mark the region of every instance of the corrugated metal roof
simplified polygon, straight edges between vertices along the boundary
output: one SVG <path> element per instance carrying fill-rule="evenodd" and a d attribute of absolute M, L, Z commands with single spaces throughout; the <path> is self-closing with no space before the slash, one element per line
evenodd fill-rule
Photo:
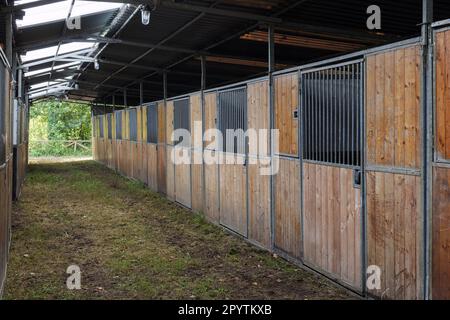
<path fill-rule="evenodd" d="M 86 19 L 86 23 L 94 35 L 101 35 L 141 43 L 141 47 L 114 43 L 99 46 L 100 70 L 95 70 L 92 63 L 83 63 L 82 74 L 78 77 L 80 90 L 71 93 L 95 97 L 100 102 L 111 103 L 113 94 L 118 102 L 124 87 L 130 87 L 128 100 L 132 105 L 138 102 L 138 82 L 144 79 L 144 100 L 162 98 L 161 70 L 168 69 L 169 95 L 178 95 L 193 91 L 200 87 L 200 63 L 197 56 L 201 53 L 214 56 L 214 62 L 207 62 L 207 86 L 215 86 L 226 82 L 237 81 L 266 72 L 264 65 L 250 66 L 245 61 L 264 61 L 267 57 L 267 43 L 262 39 L 239 38 L 242 33 L 254 31 L 265 32 L 267 28 L 255 20 L 216 14 L 169 8 L 160 5 L 151 15 L 151 23 L 147 26 L 142 25 L 139 12 L 129 20 L 136 7 L 128 6 L 118 20 L 112 12 L 97 14 L 97 18 Z M 358 47 L 372 47 L 380 44 L 418 35 L 420 31 L 422 0 L 379 0 L 375 2 L 382 8 L 382 32 L 369 32 L 366 27 L 366 8 L 374 3 L 370 0 L 313 0 L 306 1 L 270 0 L 185 0 L 176 2 L 201 7 L 256 14 L 266 17 L 274 16 L 282 19 L 282 23 L 276 25 L 277 39 L 287 35 L 297 39 L 295 44 L 277 42 L 276 48 L 276 63 L 282 65 L 297 65 Z M 15 35 L 17 46 L 34 45 L 59 38 L 60 21 L 43 26 L 36 26 Z M 449 18 L 450 14 L 450 3 L 444 0 L 435 0 L 435 19 Z M 328 44 L 341 41 L 335 50 Z M 151 48 L 158 44 L 169 48 Z M 180 52 L 179 48 L 194 52 Z M 308 38 L 313 45 L 308 47 Z M 83 34 L 82 30 L 73 34 Z M 133 61 L 134 66 L 126 66 Z M 112 28 L 108 26 L 115 21 Z M 98 84 L 93 86 L 87 83 Z"/>

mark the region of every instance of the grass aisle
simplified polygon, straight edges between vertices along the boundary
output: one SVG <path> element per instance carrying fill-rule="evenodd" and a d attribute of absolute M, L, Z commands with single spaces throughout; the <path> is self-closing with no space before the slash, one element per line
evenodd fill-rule
<path fill-rule="evenodd" d="M 4 299 L 249 299 L 343 299 L 351 297 L 343 290 L 312 274 L 256 248 L 204 221 L 201 217 L 175 205 L 145 188 L 142 184 L 125 179 L 95 162 L 86 162 L 31 165 L 21 200 L 15 204 L 13 216 L 13 238 Z M 71 291 L 66 288 L 67 266 L 77 264 L 82 272 L 82 290 Z"/>

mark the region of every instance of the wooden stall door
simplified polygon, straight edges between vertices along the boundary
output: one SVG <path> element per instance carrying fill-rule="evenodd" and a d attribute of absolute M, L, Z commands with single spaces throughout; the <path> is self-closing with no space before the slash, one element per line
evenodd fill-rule
<path fill-rule="evenodd" d="M 154 191 L 158 191 L 158 180 L 157 182 L 158 175 L 158 171 L 157 162 L 158 158 L 157 145 L 155 144 L 147 144 L 146 146 L 147 158 L 146 157 L 147 163 L 147 183 L 150 189 Z"/>
<path fill-rule="evenodd" d="M 181 143 L 174 146 L 174 172 L 175 180 L 173 188 L 174 188 L 174 195 L 175 201 L 190 209 L 191 207 L 191 146 L 184 145 L 183 147 Z M 185 129 L 189 128 L 190 132 L 190 114 L 191 107 L 189 98 L 186 98 L 172 102 L 172 112 L 173 114 L 172 129 L 184 128 Z M 180 113 L 180 109 L 185 111 Z M 184 124 L 180 126 L 181 122 Z"/>
<path fill-rule="evenodd" d="M 361 290 L 361 247 L 362 243 L 361 236 L 361 189 L 354 186 L 353 170 L 344 168 L 315 164 L 305 163 L 303 169 L 304 182 L 303 186 L 304 210 L 304 257 L 305 263 L 313 267 L 324 271 L 331 277 L 356 289 Z"/>
<path fill-rule="evenodd" d="M 422 251 L 423 235 L 422 231 L 423 219 L 421 212 L 422 201 L 421 190 L 422 179 L 421 174 L 421 139 L 422 133 L 420 127 L 421 107 L 420 109 L 421 75 L 420 68 L 421 62 L 420 45 L 413 45 L 375 54 L 367 57 L 366 88 L 366 200 L 367 222 L 367 254 L 368 266 L 378 266 L 381 271 L 381 289 L 368 289 L 369 295 L 384 299 L 421 299 L 423 295 Z"/>
<path fill-rule="evenodd" d="M 175 201 L 179 203 L 188 208 L 191 208 L 191 163 L 190 165 L 191 152 L 190 148 L 181 147 L 175 146 L 174 148 L 176 163 L 178 163 L 174 166 L 175 174 L 175 182 L 174 186 L 175 192 Z M 189 158 L 188 162 L 184 163 L 180 158 L 182 157 L 185 158 Z"/>
<path fill-rule="evenodd" d="M 450 30 L 435 31 L 436 71 L 436 107 L 435 111 L 436 117 L 435 128 L 436 136 L 435 147 L 436 145 L 435 156 L 436 160 L 433 165 L 432 230 L 432 272 L 431 291 L 433 299 L 450 299 L 450 164 L 450 87 Z"/>
<path fill-rule="evenodd" d="M 357 60 L 302 72 L 302 122 L 304 127 L 302 131 L 303 171 L 303 246 L 305 264 L 325 274 L 344 285 L 362 293 L 363 264 L 362 249 L 363 244 L 362 235 L 362 196 L 360 178 L 362 169 L 361 164 L 362 153 L 361 144 L 362 129 L 360 123 L 363 110 L 362 88 L 364 81 L 362 74 L 363 66 L 361 61 Z"/>
<path fill-rule="evenodd" d="M 219 187 L 220 209 L 220 224 L 237 233 L 245 237 L 248 235 L 247 199 L 247 167 L 245 164 L 245 155 L 223 154 L 223 156 L 228 163 L 234 163 L 232 164 L 227 164 L 227 162 L 219 164 L 219 179 L 220 183 Z"/>

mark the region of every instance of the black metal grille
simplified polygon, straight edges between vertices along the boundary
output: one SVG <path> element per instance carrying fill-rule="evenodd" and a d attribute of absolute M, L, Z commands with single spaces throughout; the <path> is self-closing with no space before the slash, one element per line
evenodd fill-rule
<path fill-rule="evenodd" d="M 158 126 L 158 122 L 157 115 L 158 117 L 157 110 L 157 106 L 156 104 L 152 104 L 147 107 L 147 142 L 152 143 L 157 143 Z"/>
<path fill-rule="evenodd" d="M 116 139 L 118 140 L 122 140 L 122 111 L 116 111 L 115 113 L 115 117 L 116 135 Z"/>
<path fill-rule="evenodd" d="M 99 134 L 100 138 L 104 138 L 104 131 L 103 120 L 104 116 L 102 115 L 100 116 L 99 117 Z"/>
<path fill-rule="evenodd" d="M 310 71 L 302 74 L 303 131 L 303 159 L 325 163 L 354 166 L 361 166 L 361 122 L 363 103 L 363 80 L 362 76 L 363 66 L 362 62 L 358 61 L 327 68 Z"/>
<path fill-rule="evenodd" d="M 218 122 L 217 127 L 222 133 L 223 137 L 222 146 L 219 147 L 219 150 L 232 153 L 242 154 L 246 154 L 245 133 L 247 126 L 247 92 L 245 87 L 219 92 L 218 97 Z M 227 130 L 233 130 L 231 132 Z"/>
<path fill-rule="evenodd" d="M 129 112 L 129 123 L 130 137 L 130 141 L 137 141 L 137 114 L 136 109 L 130 109 Z"/>
<path fill-rule="evenodd" d="M 190 124 L 189 103 L 189 98 L 174 101 L 174 130 L 181 129 L 185 129 L 190 132 Z M 178 141 L 174 141 L 175 146 L 183 141 L 183 138 L 179 138 Z"/>
<path fill-rule="evenodd" d="M 108 139 L 112 140 L 112 114 L 108 114 L 107 117 L 108 133 Z"/>

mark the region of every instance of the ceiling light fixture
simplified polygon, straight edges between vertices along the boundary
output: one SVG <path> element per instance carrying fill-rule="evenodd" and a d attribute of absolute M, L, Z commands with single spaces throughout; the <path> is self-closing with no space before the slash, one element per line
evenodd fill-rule
<path fill-rule="evenodd" d="M 149 5 L 144 5 L 141 9 L 141 21 L 143 25 L 149 25 L 151 17 L 151 10 Z"/>

